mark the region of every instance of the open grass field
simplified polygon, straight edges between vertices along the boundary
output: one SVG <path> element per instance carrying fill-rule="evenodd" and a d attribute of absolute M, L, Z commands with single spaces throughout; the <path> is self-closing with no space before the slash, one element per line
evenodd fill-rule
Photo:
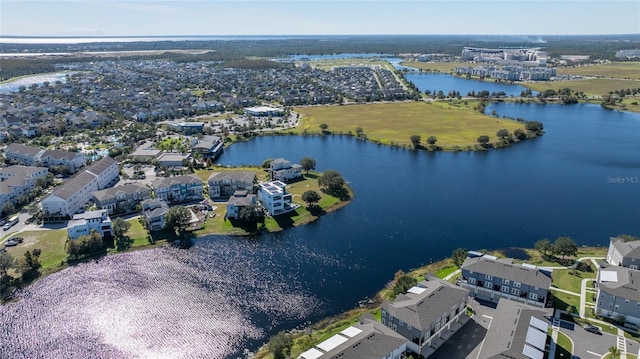
<path fill-rule="evenodd" d="M 514 262 L 517 263 L 526 262 L 538 266 L 559 266 L 558 262 L 550 261 L 546 257 L 544 259 L 537 250 L 530 248 L 520 248 L 516 249 L 524 253 L 518 256 L 523 258 L 521 259 L 515 259 Z M 608 247 L 602 246 L 596 247 L 578 247 L 577 258 L 584 257 L 606 257 Z M 500 257 L 507 257 L 510 255 L 500 252 L 496 255 Z M 508 251 L 514 250 L 512 248 Z"/>
<path fill-rule="evenodd" d="M 640 81 L 634 80 L 597 78 L 597 79 L 572 80 L 566 81 L 527 82 L 521 84 L 522 85 L 535 91 L 542 92 L 548 89 L 559 90 L 564 88 L 568 88 L 577 91 L 581 91 L 587 94 L 596 95 L 603 95 L 607 94 L 611 91 L 634 88 L 640 87 Z"/>
<path fill-rule="evenodd" d="M 503 128 L 513 132 L 516 128 L 524 129 L 523 124 L 506 119 L 499 119 L 483 115 L 473 110 L 474 102 L 451 104 L 444 102 L 433 103 L 417 102 L 393 103 L 338 106 L 306 107 L 298 107 L 294 110 L 301 114 L 301 125 L 294 130 L 300 133 L 320 133 L 319 125 L 325 123 L 329 126 L 328 130 L 334 133 L 355 133 L 356 127 L 361 127 L 369 140 L 388 145 L 411 146 L 410 137 L 415 134 L 422 136 L 422 144 L 430 136 L 437 136 L 437 144 L 445 150 L 453 150 L 456 145 L 463 149 L 477 144 L 477 138 L 482 135 L 490 136 L 491 142 L 497 141 L 496 132 Z"/>
<path fill-rule="evenodd" d="M 25 240 L 17 246 L 13 247 L 8 247 L 7 250 L 14 258 L 19 259 L 23 258 L 25 252 L 38 248 L 41 250 L 40 262 L 42 266 L 41 272 L 48 273 L 55 270 L 67 257 L 65 250 L 65 245 L 67 238 L 67 233 L 66 229 L 59 229 L 57 230 L 33 231 L 23 232 L 11 237 L 21 237 Z"/>
<path fill-rule="evenodd" d="M 640 79 L 640 62 L 612 62 L 614 63 L 585 65 L 584 66 L 576 67 L 556 68 L 559 75 L 574 75 L 589 76 L 622 79 Z"/>
<path fill-rule="evenodd" d="M 386 61 L 383 61 L 379 59 L 355 58 L 346 58 L 344 59 L 316 60 L 308 61 L 303 61 L 297 62 L 303 64 L 308 64 L 315 68 L 327 71 L 331 70 L 335 67 L 352 66 L 371 66 L 376 65 L 393 71 L 394 69 L 392 65 Z"/>
<path fill-rule="evenodd" d="M 560 288 L 576 293 L 580 294 L 581 290 L 581 283 L 583 279 L 590 278 L 596 278 L 596 271 L 589 272 L 585 272 L 576 270 L 560 269 L 554 269 L 552 273 L 552 285 L 558 288 Z"/>
<path fill-rule="evenodd" d="M 425 71 L 435 72 L 448 73 L 453 72 L 454 67 L 463 66 L 467 65 L 463 63 L 451 62 L 401 62 L 400 65 L 424 70 Z"/>

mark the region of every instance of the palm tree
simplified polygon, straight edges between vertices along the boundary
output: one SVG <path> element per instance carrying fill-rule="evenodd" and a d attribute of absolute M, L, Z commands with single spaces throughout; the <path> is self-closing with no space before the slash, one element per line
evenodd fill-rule
<path fill-rule="evenodd" d="M 611 346 L 609 349 L 609 353 L 611 353 L 611 358 L 614 359 L 619 358 L 620 352 L 620 350 L 615 346 Z"/>

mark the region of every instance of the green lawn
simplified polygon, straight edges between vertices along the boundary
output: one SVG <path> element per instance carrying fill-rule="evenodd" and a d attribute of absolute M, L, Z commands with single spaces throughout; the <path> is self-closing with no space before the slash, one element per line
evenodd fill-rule
<path fill-rule="evenodd" d="M 411 146 L 410 136 L 415 135 L 421 135 L 423 146 L 429 136 L 436 136 L 438 145 L 447 150 L 452 150 L 456 146 L 463 149 L 467 149 L 476 145 L 479 136 L 486 135 L 490 137 L 491 142 L 497 141 L 496 132 L 503 128 L 512 132 L 516 129 L 524 129 L 523 124 L 506 119 L 499 119 L 481 114 L 472 108 L 478 103 L 471 101 L 457 101 L 450 104 L 446 102 L 427 103 L 423 102 L 411 102 L 334 106 L 296 107 L 295 111 L 301 114 L 301 124 L 294 131 L 301 133 L 320 134 L 319 124 L 326 123 L 329 131 L 340 134 L 355 133 L 357 127 L 361 127 L 369 140 L 388 145 Z"/>
<path fill-rule="evenodd" d="M 560 67 L 556 69 L 559 75 L 571 75 L 592 76 L 613 78 L 622 79 L 640 79 L 640 62 L 612 62 L 614 63 L 602 64 L 583 65 L 578 67 L 566 67 L 564 68 Z"/>
<path fill-rule="evenodd" d="M 640 81 L 620 79 L 606 79 L 599 78 L 595 79 L 572 80 L 564 81 L 527 82 L 522 84 L 522 85 L 535 91 L 542 92 L 548 89 L 559 90 L 564 88 L 568 88 L 577 91 L 581 91 L 587 94 L 596 95 L 603 95 L 607 94 L 611 91 L 635 88 L 640 87 Z"/>
<path fill-rule="evenodd" d="M 149 245 L 147 238 L 147 231 L 140 222 L 138 218 L 134 218 L 127 221 L 132 225 L 126 235 L 133 240 L 131 247 L 137 247 Z"/>
<path fill-rule="evenodd" d="M 573 306 L 576 310 L 576 314 L 579 310 L 580 302 L 580 297 L 573 295 L 557 291 L 553 291 L 553 306 L 558 309 L 566 311 L 568 310 L 569 306 Z"/>
<path fill-rule="evenodd" d="M 558 338 L 556 343 L 556 347 L 555 358 L 569 359 L 573 350 L 573 345 L 567 335 L 561 332 L 558 332 Z"/>
<path fill-rule="evenodd" d="M 434 273 L 435 276 L 442 279 L 443 278 L 457 270 L 458 268 L 454 266 L 447 266 L 449 267 L 445 267 L 439 270 Z"/>
<path fill-rule="evenodd" d="M 63 264 L 67 257 L 65 250 L 65 245 L 67 238 L 67 233 L 66 229 L 59 229 L 57 230 L 31 231 L 23 232 L 16 236 L 22 237 L 25 241 L 17 246 L 13 247 L 8 247 L 7 250 L 14 258 L 18 259 L 22 258 L 25 252 L 38 248 L 41 250 L 40 261 L 42 265 L 42 272 L 47 274 Z"/>
<path fill-rule="evenodd" d="M 297 63 L 304 64 L 308 64 L 316 68 L 327 71 L 331 70 L 335 67 L 356 66 L 381 66 L 384 68 L 394 71 L 393 66 L 388 62 L 377 59 L 357 58 L 345 58 L 343 59 L 315 60 L 307 61 L 300 61 Z"/>
<path fill-rule="evenodd" d="M 401 62 L 400 65 L 410 67 L 412 67 L 432 72 L 439 72 L 448 73 L 453 72 L 454 67 L 464 66 L 468 66 L 468 64 L 455 62 Z"/>
<path fill-rule="evenodd" d="M 559 266 L 560 264 L 549 257 L 543 257 L 537 250 L 530 248 L 516 248 L 517 250 L 522 251 L 522 255 L 523 259 L 514 260 L 515 263 L 519 263 L 524 262 L 532 264 L 538 266 Z M 606 257 L 606 255 L 609 247 L 600 246 L 596 247 L 578 247 L 578 252 L 576 258 L 585 257 Z"/>
<path fill-rule="evenodd" d="M 581 290 L 581 283 L 583 279 L 588 278 L 596 278 L 596 272 L 585 272 L 576 270 L 568 269 L 554 269 L 552 273 L 552 283 L 555 287 L 560 288 L 580 294 Z"/>

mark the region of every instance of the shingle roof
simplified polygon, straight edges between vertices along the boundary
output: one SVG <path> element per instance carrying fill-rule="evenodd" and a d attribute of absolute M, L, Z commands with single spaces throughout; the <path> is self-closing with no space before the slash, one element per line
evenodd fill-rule
<path fill-rule="evenodd" d="M 624 258 L 635 258 L 640 259 L 640 241 L 631 241 L 625 242 L 622 238 L 616 237 L 611 237 L 610 239 L 612 244 L 620 253 Z"/>
<path fill-rule="evenodd" d="M 170 177 L 159 179 L 153 182 L 153 187 L 157 189 L 162 188 L 170 187 L 172 185 L 179 184 L 196 183 L 202 184 L 202 181 L 197 175 L 191 174 L 189 175 L 185 175 Z"/>
<path fill-rule="evenodd" d="M 399 296 L 392 302 L 384 302 L 381 307 L 394 316 L 418 329 L 423 330 L 427 329 L 440 315 L 448 311 L 455 304 L 460 302 L 464 297 L 468 296 L 468 291 L 452 284 L 438 279 L 432 276 L 427 276 L 425 280 L 419 283 L 419 286 L 427 290 L 419 294 L 409 293 Z"/>
<path fill-rule="evenodd" d="M 602 281 L 602 276 L 600 275 L 600 279 L 598 285 L 599 289 L 611 295 L 622 298 L 638 302 L 640 302 L 640 271 L 629 269 L 629 268 L 612 265 L 605 265 L 600 267 L 600 273 L 604 271 L 613 271 L 617 273 L 617 282 L 607 281 Z"/>
<path fill-rule="evenodd" d="M 256 176 L 255 172 L 247 171 L 226 171 L 224 172 L 215 172 L 211 173 L 208 179 L 208 183 L 209 182 L 223 181 L 224 179 L 228 179 L 232 181 L 240 181 L 252 183 L 255 180 Z"/>
<path fill-rule="evenodd" d="M 483 359 L 498 358 L 529 359 L 523 352 L 528 331 L 530 330 L 531 316 L 547 324 L 550 322 L 544 317 L 552 314 L 550 311 L 532 307 L 525 304 L 503 299 L 500 299 L 489 330 L 487 332 L 479 357 Z"/>
<path fill-rule="evenodd" d="M 23 178 L 27 178 L 31 175 L 38 173 L 44 170 L 49 170 L 45 167 L 24 166 L 22 165 L 14 165 L 4 168 L 0 168 L 0 173 L 4 174 Z"/>
<path fill-rule="evenodd" d="M 88 172 L 95 174 L 96 176 L 100 176 L 103 172 L 116 162 L 114 159 L 108 156 L 105 156 L 105 157 L 91 164 L 85 171 Z"/>
<path fill-rule="evenodd" d="M 521 265 L 511 264 L 501 260 L 495 260 L 484 257 L 467 257 L 460 268 L 480 273 L 487 274 L 496 277 L 526 284 L 541 288 L 549 288 L 552 280 L 538 269 L 529 268 Z"/>
<path fill-rule="evenodd" d="M 94 180 L 95 180 L 95 176 L 86 172 L 82 172 L 74 177 L 70 179 L 61 186 L 55 188 L 51 194 L 44 199 L 48 198 L 52 196 L 56 196 L 62 199 L 67 200 L 69 199 L 81 189 L 85 187 L 89 183 Z"/>
<path fill-rule="evenodd" d="M 109 188 L 93 192 L 93 196 L 102 202 L 106 199 L 115 197 L 122 194 L 138 193 L 151 191 L 146 186 L 136 183 L 131 183 L 120 186 Z"/>
<path fill-rule="evenodd" d="M 43 158 L 50 157 L 56 159 L 62 159 L 62 158 L 66 159 L 70 161 L 74 159 L 78 154 L 78 152 L 74 152 L 59 150 L 45 150 L 43 154 L 39 157 Z"/>
<path fill-rule="evenodd" d="M 17 143 L 12 143 L 7 146 L 7 151 L 16 152 L 23 154 L 26 154 L 30 156 L 34 156 L 38 154 L 42 149 Z"/>
<path fill-rule="evenodd" d="M 243 207 L 251 205 L 255 200 L 256 196 L 252 194 L 251 195 L 239 196 L 231 196 L 227 202 L 228 207 L 230 205 L 239 207 Z M 238 192 L 240 191 L 235 191 Z"/>

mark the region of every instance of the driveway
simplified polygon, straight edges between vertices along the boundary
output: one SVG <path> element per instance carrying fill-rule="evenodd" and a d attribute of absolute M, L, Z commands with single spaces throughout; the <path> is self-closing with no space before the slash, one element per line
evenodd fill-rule
<path fill-rule="evenodd" d="M 579 325 L 575 325 L 574 330 L 570 330 L 563 328 L 560 331 L 568 336 L 573 341 L 574 347 L 574 354 L 582 359 L 599 359 L 602 355 L 606 354 L 611 346 L 616 346 L 617 340 L 617 336 L 605 332 L 601 335 L 591 333 L 584 330 L 584 328 Z M 627 351 L 634 354 L 633 350 L 637 353 L 639 343 L 627 340 Z"/>

